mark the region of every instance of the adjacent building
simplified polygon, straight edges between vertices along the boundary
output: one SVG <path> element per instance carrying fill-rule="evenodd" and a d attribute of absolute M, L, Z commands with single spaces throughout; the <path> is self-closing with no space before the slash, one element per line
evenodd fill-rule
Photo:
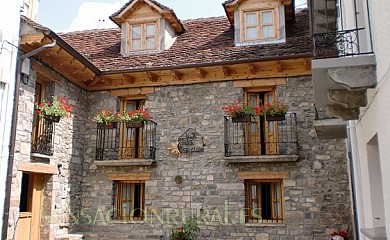
<path fill-rule="evenodd" d="M 15 78 L 17 62 L 20 25 L 20 16 L 21 10 L 27 17 L 32 17 L 22 9 L 23 5 L 23 1 L 11 1 L 1 7 L 0 12 L 0 183 L 0 215 L 4 217 L 4 200 L 6 196 L 6 185 L 7 171 L 10 154 L 10 148 L 11 130 L 14 104 L 15 84 L 16 83 Z M 39 0 L 31 0 L 29 4 L 31 12 L 37 13 L 38 8 L 37 4 Z M 0 220 L 0 225 L 3 226 L 3 217 Z"/>
<path fill-rule="evenodd" d="M 388 122 L 388 114 L 384 110 L 388 103 L 388 70 L 389 64 L 388 55 L 390 47 L 387 40 L 390 35 L 389 30 L 384 25 L 388 17 L 384 12 L 390 8 L 388 3 L 379 3 L 375 1 L 356 0 L 340 1 L 311 1 L 313 40 L 314 38 L 314 59 L 312 63 L 314 92 L 317 114 L 315 125 L 318 136 L 323 139 L 348 138 L 349 151 L 354 205 L 354 214 L 356 234 L 358 239 L 388 239 L 390 231 L 390 189 L 388 185 L 389 179 L 389 154 L 387 150 L 389 133 Z"/>
<path fill-rule="evenodd" d="M 333 231 L 349 231 L 350 236 L 354 236 L 346 141 L 342 139 L 320 140 L 317 136 L 314 124 L 316 117 L 312 76 L 312 37 L 310 33 L 310 14 L 308 9 L 295 9 L 293 0 L 278 1 L 228 0 L 223 5 L 228 16 L 186 20 L 179 20 L 173 10 L 152 0 L 131 0 L 109 18 L 117 24 L 118 28 L 74 32 L 59 35 L 27 18 L 22 18 L 20 50 L 31 55 L 29 72 L 21 86 L 18 102 L 19 106 L 8 232 L 8 239 L 135 239 L 169 239 L 173 229 L 178 229 L 187 218 L 194 218 L 200 228 L 199 239 L 329 239 Z M 283 120 L 273 121 L 261 116 L 254 116 L 241 123 L 228 117 L 221 108 L 229 103 L 240 102 L 256 107 L 279 100 L 287 104 L 289 109 Z M 154 117 L 140 126 L 121 123 L 98 125 L 92 120 L 96 114 L 104 110 L 135 112 L 138 108 L 146 110 Z M 39 118 L 33 104 L 51 100 L 52 96 L 65 97 L 74 107 L 73 118 L 62 118 L 58 123 L 50 118 Z"/>

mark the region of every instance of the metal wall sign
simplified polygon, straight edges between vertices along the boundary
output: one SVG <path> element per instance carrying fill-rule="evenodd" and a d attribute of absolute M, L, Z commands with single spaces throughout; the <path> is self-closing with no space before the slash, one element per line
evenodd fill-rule
<path fill-rule="evenodd" d="M 203 136 L 197 133 L 194 129 L 190 128 L 187 131 L 178 138 L 178 149 L 179 149 L 181 153 L 203 152 L 204 152 L 204 145 L 205 147 Z"/>

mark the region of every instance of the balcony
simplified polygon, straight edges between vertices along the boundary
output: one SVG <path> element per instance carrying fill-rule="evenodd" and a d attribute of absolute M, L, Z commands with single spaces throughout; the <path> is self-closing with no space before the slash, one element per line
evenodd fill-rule
<path fill-rule="evenodd" d="M 345 121 L 358 119 L 360 114 L 360 108 L 367 105 L 366 94 L 368 88 L 374 88 L 377 84 L 376 80 L 375 57 L 373 52 L 369 16 L 369 9 L 366 1 L 348 0 L 311 0 L 310 5 L 312 25 L 313 45 L 312 77 L 316 109 L 320 113 L 326 114 L 318 114 L 314 124 L 318 137 L 322 139 L 334 139 L 347 137 L 345 129 L 346 125 Z"/>
<path fill-rule="evenodd" d="M 224 135 L 225 157 L 225 161 L 229 163 L 241 163 L 264 162 L 283 162 L 296 161 L 298 157 L 297 128 L 297 121 L 295 113 L 287 113 L 284 121 L 266 121 L 264 117 L 258 117 L 252 118 L 250 122 L 233 122 L 231 118 L 227 117 L 224 118 Z"/>
<path fill-rule="evenodd" d="M 54 145 L 55 125 L 55 121 L 51 118 L 40 118 L 39 121 L 42 122 L 38 124 L 37 131 L 35 139 L 33 142 L 32 146 L 32 150 L 31 152 L 33 156 L 38 156 L 39 158 L 41 154 L 45 159 L 47 155 L 48 156 L 53 156 L 54 149 Z"/>
<path fill-rule="evenodd" d="M 114 123 L 111 125 L 105 126 L 105 125 L 97 127 L 96 151 L 96 159 L 95 164 L 99 166 L 149 166 L 155 164 L 156 146 L 156 130 L 157 124 L 153 121 L 146 121 L 140 126 L 129 126 L 129 124 L 123 123 Z"/>

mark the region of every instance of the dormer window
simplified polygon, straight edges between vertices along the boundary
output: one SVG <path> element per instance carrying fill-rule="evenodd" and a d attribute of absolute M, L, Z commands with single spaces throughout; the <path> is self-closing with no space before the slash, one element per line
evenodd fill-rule
<path fill-rule="evenodd" d="M 276 35 L 274 19 L 274 10 L 264 10 L 262 11 L 252 11 L 244 13 L 243 35 L 244 35 L 243 40 L 244 42 L 257 41 L 265 39 L 275 39 Z"/>
<path fill-rule="evenodd" d="M 130 27 L 131 31 L 129 43 L 129 49 L 130 51 L 151 50 L 156 50 L 157 48 L 157 43 L 156 39 L 158 39 L 158 35 L 157 30 L 156 23 L 145 23 L 147 24 L 131 25 Z"/>
<path fill-rule="evenodd" d="M 229 20 L 234 27 L 235 31 L 234 40 L 236 46 L 258 45 L 265 44 L 269 44 L 284 43 L 286 40 L 286 33 L 285 29 L 286 25 L 286 21 L 294 21 L 294 0 L 264 0 L 260 1 L 248 0 L 226 0 L 223 4 Z"/>
<path fill-rule="evenodd" d="M 178 35 L 184 32 L 184 27 L 173 11 L 173 10 L 153 0 L 132 0 L 127 3 L 118 11 L 109 17 L 121 28 L 121 54 L 125 56 L 141 54 L 149 54 L 169 49 L 175 41 Z"/>

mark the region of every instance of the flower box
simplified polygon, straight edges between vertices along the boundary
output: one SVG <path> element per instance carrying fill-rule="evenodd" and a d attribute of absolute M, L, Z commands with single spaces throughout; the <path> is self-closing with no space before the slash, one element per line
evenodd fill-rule
<path fill-rule="evenodd" d="M 57 123 L 59 122 L 61 117 L 60 116 L 48 115 L 44 115 L 44 119 L 51 122 L 55 122 Z"/>
<path fill-rule="evenodd" d="M 251 120 L 251 115 L 244 115 L 240 116 L 232 117 L 232 122 L 236 123 L 241 122 L 250 122 Z"/>
<path fill-rule="evenodd" d="M 144 126 L 144 121 L 128 121 L 130 122 L 126 122 L 126 127 L 129 128 L 143 128 Z"/>
<path fill-rule="evenodd" d="M 98 129 L 116 129 L 118 125 L 118 123 L 116 122 L 113 122 L 109 123 L 98 123 L 97 126 Z"/>
<path fill-rule="evenodd" d="M 274 116 L 266 115 L 266 120 L 269 121 L 284 121 L 285 119 L 285 115 L 278 116 Z"/>

